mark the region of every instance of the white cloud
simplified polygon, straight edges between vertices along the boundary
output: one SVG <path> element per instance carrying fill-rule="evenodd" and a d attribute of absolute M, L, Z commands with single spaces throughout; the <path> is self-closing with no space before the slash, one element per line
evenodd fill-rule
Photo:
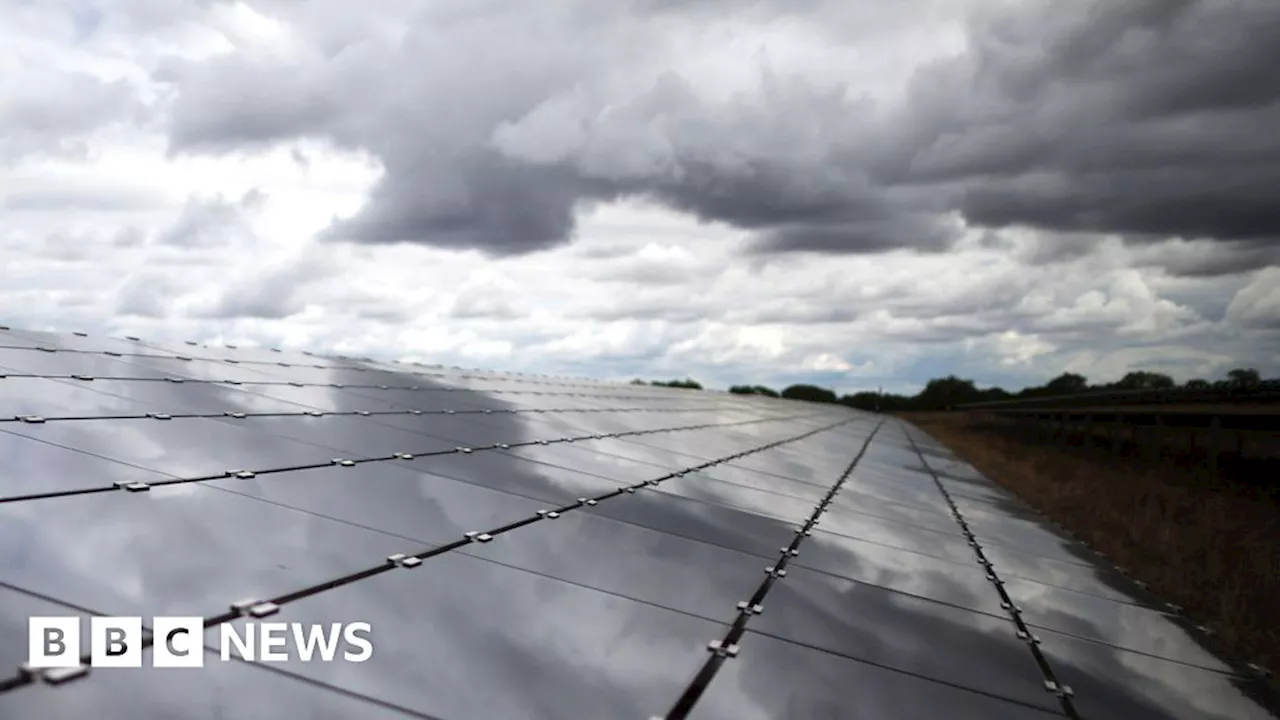
<path fill-rule="evenodd" d="M 290 95 L 292 122 L 333 109 L 324 131 L 244 145 L 224 153 L 172 153 L 165 131 L 176 109 L 171 80 L 242 53 L 267 67 L 297 66 L 294 82 L 312 82 L 302 71 L 343 57 L 327 70 L 352 84 L 387 80 L 359 75 L 374 37 L 390 52 L 405 40 L 406 14 L 424 12 L 437 18 L 441 42 L 490 5 L 387 3 L 377 12 L 339 2 L 316 3 L 313 15 L 274 2 L 173 6 L 131 0 L 78 41 L 74 22 L 59 5 L 29 4 L 0 22 L 0 127 L 15 128 L 0 140 L 4 324 L 225 341 L 618 378 L 693 376 L 710 383 L 777 383 L 819 378 L 846 391 L 878 385 L 907 388 L 952 370 L 987 383 L 1039 381 L 1068 368 L 1105 381 L 1132 369 L 1166 369 L 1180 377 L 1211 375 L 1237 362 L 1280 373 L 1280 276 L 1265 246 L 1240 246 L 1225 255 L 1210 241 L 1123 242 L 1118 236 L 972 228 L 952 252 L 921 255 L 903 250 L 875 255 L 749 254 L 752 231 L 665 207 L 657 196 L 597 199 L 575 206 L 574 242 L 515 257 L 487 257 L 470 249 L 401 245 L 352 245 L 316 239 L 334 220 L 359 214 L 397 162 L 426 164 L 459 149 L 445 141 L 474 135 L 513 158 L 573 164 L 587 178 L 659 177 L 687 182 L 693 157 L 750 181 L 760 157 L 810 161 L 866 151 L 866 128 L 883 119 L 883 106 L 856 120 L 812 118 L 780 78 L 798 78 L 817 94 L 846 82 L 837 106 L 858 108 L 861 94 L 890 104 L 920 64 L 963 48 L 962 3 L 926 3 L 929 12 L 885 9 L 882 21 L 858 3 L 833 3 L 827 11 L 859 20 L 857 41 L 832 42 L 836 30 L 810 22 L 778 22 L 764 3 L 721 21 L 694 7 L 659 15 L 611 48 L 586 48 L 594 60 L 632 52 L 633 65 L 604 68 L 583 83 L 550 83 L 550 94 L 490 129 L 471 123 L 502 108 L 450 102 L 468 88 L 465 63 L 435 69 L 444 94 L 428 108 L 384 102 L 361 107 L 318 83 L 311 94 Z M 355 126 L 429 114 L 451 118 L 453 134 L 429 137 L 402 159 L 385 147 L 360 147 Z M 645 105 L 660 73 L 675 68 L 691 93 L 676 104 Z M 442 170 L 432 193 L 465 195 L 463 184 Z M 256 101 L 239 108 L 251 116 L 278 100 L 255 83 Z M 834 171 L 831 177 L 798 177 L 793 184 L 856 182 Z M 702 205 L 714 205 L 724 188 L 708 180 Z M 654 30 L 670 30 L 660 47 L 645 44 Z M 415 84 L 397 97 L 417 103 L 423 90 Z"/>

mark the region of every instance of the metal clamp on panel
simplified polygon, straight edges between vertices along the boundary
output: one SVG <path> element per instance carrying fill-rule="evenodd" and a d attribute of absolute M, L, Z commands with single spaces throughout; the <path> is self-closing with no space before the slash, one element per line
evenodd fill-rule
<path fill-rule="evenodd" d="M 266 617 L 278 613 L 279 607 L 276 603 L 269 601 L 263 601 L 255 599 L 245 599 L 231 604 L 230 609 L 243 616 L 246 615 L 258 618 Z"/>
<path fill-rule="evenodd" d="M 95 377 L 81 374 L 74 374 L 70 376 L 73 379 L 83 381 L 93 381 Z"/>
<path fill-rule="evenodd" d="M 17 416 L 22 422 L 32 424 L 42 424 L 47 421 L 44 417 L 37 415 L 26 415 L 22 416 Z"/>
<path fill-rule="evenodd" d="M 469 531 L 463 535 L 469 540 L 476 542 L 488 542 L 492 540 L 493 536 L 487 533 L 478 531 Z"/>
<path fill-rule="evenodd" d="M 251 479 L 257 476 L 253 471 L 247 470 L 230 471 L 236 478 L 243 479 Z"/>
<path fill-rule="evenodd" d="M 550 519 L 555 519 L 560 517 L 560 513 L 555 511 L 547 510 L 544 509 L 536 511 L 539 516 Z"/>
<path fill-rule="evenodd" d="M 737 656 L 739 652 L 739 645 L 731 643 L 726 645 L 721 641 L 717 640 L 709 643 L 707 649 L 716 655 L 722 657 L 727 657 L 731 658 Z"/>
<path fill-rule="evenodd" d="M 403 553 L 396 553 L 387 557 L 388 562 L 398 567 L 409 569 L 422 564 L 422 559 L 415 556 L 409 556 Z"/>
<path fill-rule="evenodd" d="M 737 608 L 741 614 L 761 614 L 763 610 L 763 606 L 759 604 L 750 605 L 748 601 L 739 601 L 737 604 Z"/>
<path fill-rule="evenodd" d="M 90 666 L 82 664 L 73 667 L 45 669 L 40 676 L 48 683 L 54 685 L 59 685 L 69 681 L 84 677 L 88 675 L 90 671 Z"/>
<path fill-rule="evenodd" d="M 161 420 L 171 420 L 172 416 L 168 413 L 156 412 L 150 412 L 146 415 L 152 419 Z"/>
<path fill-rule="evenodd" d="M 404 460 L 414 460 L 414 455 L 407 453 L 395 453 L 393 456 L 394 458 Z"/>
<path fill-rule="evenodd" d="M 584 498 L 577 498 L 578 502 L 583 505 L 590 506 L 594 506 L 598 504 L 598 501 L 594 499 Z"/>
<path fill-rule="evenodd" d="M 1047 691 L 1063 697 L 1070 697 L 1074 695 L 1073 691 L 1069 686 L 1061 685 L 1052 680 L 1044 680 L 1044 687 Z"/>
<path fill-rule="evenodd" d="M 785 577 L 787 573 L 786 569 L 779 569 L 774 566 L 768 566 L 764 569 L 765 573 L 774 577 L 779 578 Z"/>
<path fill-rule="evenodd" d="M 799 553 L 798 549 L 792 549 L 788 547 L 784 547 L 779 550 L 784 554 L 793 557 L 798 557 Z"/>

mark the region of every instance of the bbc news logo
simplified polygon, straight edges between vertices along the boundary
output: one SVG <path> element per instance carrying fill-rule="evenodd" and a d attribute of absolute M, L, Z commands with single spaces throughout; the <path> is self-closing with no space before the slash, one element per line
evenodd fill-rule
<path fill-rule="evenodd" d="M 233 659 L 263 662 L 285 662 L 293 660 L 304 662 L 364 662 L 372 656 L 371 627 L 366 622 L 317 624 L 274 622 L 260 622 L 236 626 L 226 622 L 218 626 L 219 657 L 224 663 Z M 82 654 L 81 617 L 29 617 L 29 643 L 28 666 L 35 669 L 80 667 Z M 144 636 L 141 617 L 91 617 L 88 644 L 91 667 L 142 667 Z M 165 668 L 203 667 L 205 661 L 204 620 L 200 617 L 157 617 L 153 618 L 151 666 Z"/>

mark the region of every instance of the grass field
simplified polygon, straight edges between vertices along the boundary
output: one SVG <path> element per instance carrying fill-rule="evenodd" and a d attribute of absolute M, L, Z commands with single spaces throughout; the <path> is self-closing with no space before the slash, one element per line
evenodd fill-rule
<path fill-rule="evenodd" d="M 1211 481 L 1193 463 L 1128 456 L 1115 457 L 1102 448 L 1085 443 L 1066 447 L 1038 443 L 1004 430 L 969 427 L 962 413 L 908 413 L 901 416 L 920 427 L 986 475 L 1085 540 L 1166 599 L 1184 607 L 1187 616 L 1215 631 L 1226 647 L 1244 661 L 1258 663 L 1280 676 L 1280 503 L 1271 491 L 1275 481 L 1257 477 L 1254 483 L 1222 479 Z"/>

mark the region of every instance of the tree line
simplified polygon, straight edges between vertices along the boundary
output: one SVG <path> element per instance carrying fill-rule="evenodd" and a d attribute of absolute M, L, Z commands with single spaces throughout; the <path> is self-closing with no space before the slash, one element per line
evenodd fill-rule
<path fill-rule="evenodd" d="M 638 378 L 630 381 L 630 385 L 642 385 L 702 390 L 703 386 L 698 382 L 690 378 L 682 380 L 677 379 L 666 381 L 647 381 Z M 774 397 L 778 396 L 775 392 Z"/>
<path fill-rule="evenodd" d="M 1222 379 L 1214 381 L 1196 378 L 1179 385 L 1167 374 L 1145 371 L 1133 371 L 1113 383 L 1091 384 L 1085 376 L 1074 373 L 1063 373 L 1044 384 L 1010 392 L 998 387 L 978 388 L 973 380 L 950 376 L 930 380 L 920 392 L 912 396 L 868 391 L 839 395 L 830 389 L 808 384 L 794 384 L 780 391 L 761 385 L 734 385 L 729 388 L 729 393 L 841 404 L 860 409 L 884 412 L 942 410 L 966 403 L 1066 395 L 1095 391 L 1153 390 L 1182 388 L 1190 390 L 1227 389 L 1251 389 L 1265 384 L 1280 384 L 1280 379 L 1264 381 L 1256 369 L 1238 368 L 1229 371 Z M 702 384 L 691 378 L 670 380 L 632 380 L 630 384 L 702 390 Z"/>

